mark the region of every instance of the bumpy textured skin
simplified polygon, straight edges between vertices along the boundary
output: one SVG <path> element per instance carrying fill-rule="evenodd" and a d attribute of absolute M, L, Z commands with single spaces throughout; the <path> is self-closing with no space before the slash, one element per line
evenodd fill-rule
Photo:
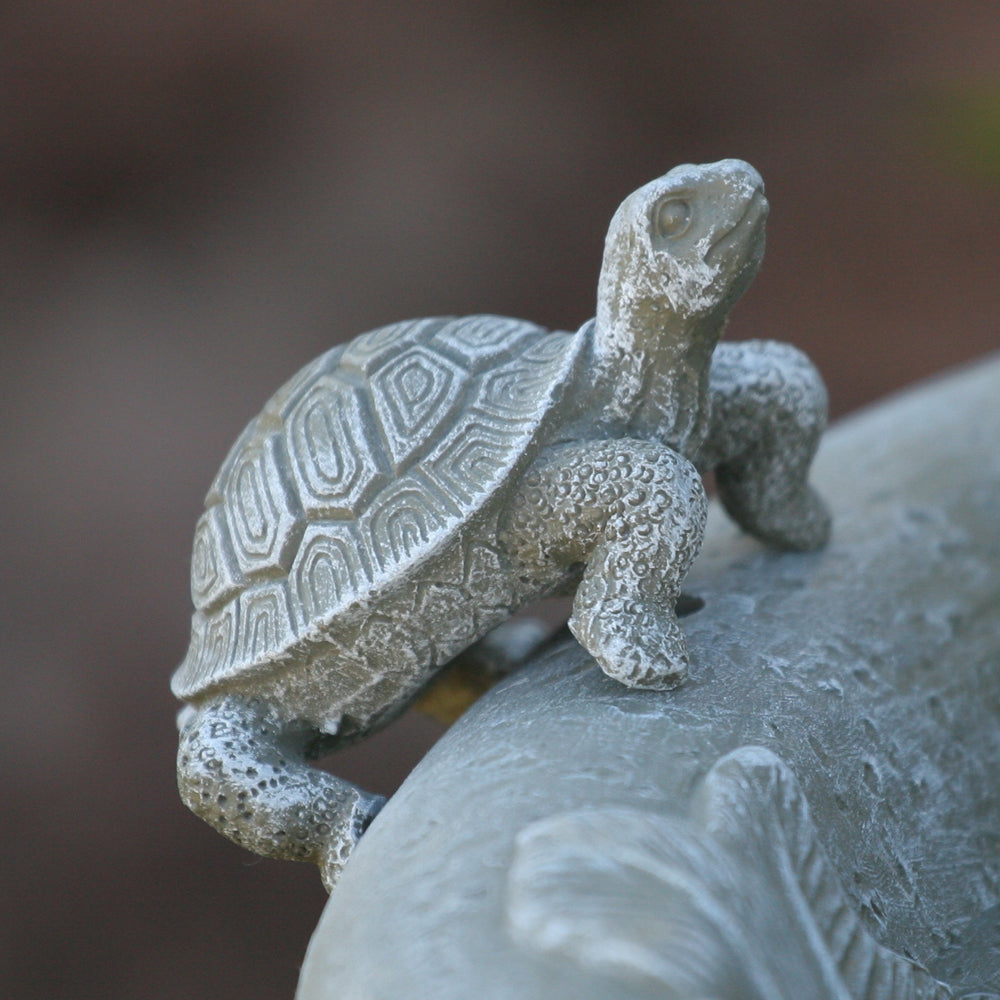
<path fill-rule="evenodd" d="M 188 786 L 188 796 L 198 796 L 187 804 L 232 841 L 256 853 L 292 860 L 313 862 L 319 866 L 325 882 L 331 886 L 355 843 L 381 807 L 383 800 L 302 762 L 308 751 L 309 733 L 289 731 L 275 711 L 259 699 L 226 696 L 206 702 L 196 723 L 183 726 L 179 752 L 180 773 L 201 775 L 196 787 Z"/>
<path fill-rule="evenodd" d="M 711 431 L 695 459 L 700 468 L 715 471 L 719 497 L 730 516 L 746 531 L 779 548 L 807 551 L 823 545 L 829 538 L 830 518 L 822 501 L 808 484 L 802 488 L 826 422 L 826 389 L 809 358 L 790 344 L 755 340 L 719 344 L 713 355 L 709 383 L 712 414 Z"/>
<path fill-rule="evenodd" d="M 209 491 L 196 531 L 192 564 L 193 621 L 190 648 L 172 683 L 175 695 L 191 704 L 182 716 L 178 774 L 182 799 L 226 836 L 263 854 L 316 861 L 329 887 L 382 800 L 308 767 L 307 758 L 362 737 L 405 710 L 443 666 L 531 600 L 577 586 L 571 629 L 608 675 L 629 686 L 662 689 L 679 685 L 688 670 L 687 647 L 674 610 L 682 581 L 702 542 L 706 500 L 696 468 L 719 467 L 720 487 L 737 522 L 772 545 L 800 550 L 824 543 L 829 518 L 805 481 L 826 410 L 822 384 L 803 356 L 766 342 L 715 350 L 729 311 L 753 278 L 762 258 L 767 207 L 759 174 L 740 160 L 715 164 L 679 167 L 626 198 L 610 225 L 598 288 L 597 317 L 575 333 L 551 333 L 530 323 L 493 316 L 423 319 L 374 330 L 314 361 L 278 391 L 235 444 Z"/>
<path fill-rule="evenodd" d="M 644 441 L 622 440 L 565 445 L 551 450 L 525 477 L 501 530 L 501 540 L 524 570 L 540 581 L 556 578 L 566 566 L 584 566 L 569 625 L 575 636 L 595 656 L 605 673 L 631 687 L 670 688 L 683 680 L 679 667 L 686 662 L 686 646 L 673 610 L 680 595 L 680 585 L 700 546 L 708 511 L 703 485 L 694 467 L 683 457 Z"/>

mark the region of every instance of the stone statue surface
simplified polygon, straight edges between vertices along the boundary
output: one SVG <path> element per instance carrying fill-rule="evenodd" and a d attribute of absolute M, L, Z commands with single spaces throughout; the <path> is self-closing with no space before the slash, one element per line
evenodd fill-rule
<path fill-rule="evenodd" d="M 330 887 L 383 800 L 308 765 L 307 759 L 361 738 L 405 710 L 439 669 L 535 598 L 576 591 L 569 628 L 622 695 L 630 688 L 649 694 L 678 686 L 689 670 L 688 646 L 675 612 L 682 582 L 703 541 L 707 502 L 699 473 L 714 469 L 722 502 L 739 527 L 776 549 L 814 550 L 829 537 L 829 515 L 806 479 L 825 419 L 826 397 L 817 372 L 800 351 L 772 341 L 718 344 L 727 315 L 761 265 L 768 206 L 758 172 L 739 160 L 679 167 L 628 196 L 611 221 L 598 285 L 596 317 L 575 333 L 550 332 L 527 322 L 491 316 L 415 320 L 377 329 L 323 355 L 280 388 L 235 444 L 210 489 L 194 540 L 191 587 L 195 608 L 189 652 L 174 677 L 173 689 L 189 706 L 182 715 L 178 770 L 182 798 L 192 809 L 236 842 L 262 854 L 316 862 Z"/>
<path fill-rule="evenodd" d="M 713 504 L 702 553 L 684 583 L 705 604 L 683 620 L 692 664 L 689 682 L 671 692 L 629 690 L 608 680 L 588 652 L 569 639 L 540 654 L 485 695 L 453 726 L 407 779 L 360 843 L 314 934 L 300 982 L 299 1000 L 414 997 L 441 1000 L 580 1000 L 650 998 L 913 1000 L 1000 997 L 1000 391 L 1000 355 L 975 368 L 914 390 L 844 422 L 825 436 L 812 477 L 831 507 L 835 528 L 828 548 L 808 554 L 776 554 L 734 531 Z"/>

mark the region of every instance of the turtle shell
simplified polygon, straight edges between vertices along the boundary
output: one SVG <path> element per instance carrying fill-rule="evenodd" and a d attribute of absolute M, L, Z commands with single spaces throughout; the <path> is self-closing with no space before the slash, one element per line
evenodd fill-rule
<path fill-rule="evenodd" d="M 195 608 L 190 647 L 171 684 L 176 695 L 184 700 L 310 657 L 312 645 L 350 639 L 350 628 L 338 629 L 340 623 L 378 614 L 381 596 L 427 579 L 462 587 L 462 571 L 448 571 L 475 547 L 514 483 L 551 435 L 562 396 L 581 358 L 581 337 L 497 316 L 411 320 L 374 330 L 315 359 L 277 392 L 235 443 L 211 486 L 194 537 L 191 586 Z"/>

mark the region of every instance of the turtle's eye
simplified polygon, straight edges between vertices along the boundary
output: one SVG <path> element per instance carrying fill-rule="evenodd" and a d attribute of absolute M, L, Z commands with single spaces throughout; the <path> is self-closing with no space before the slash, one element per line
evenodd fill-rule
<path fill-rule="evenodd" d="M 657 206 L 654 213 L 654 225 L 656 234 L 662 238 L 677 237 L 686 231 L 691 221 L 691 209 L 689 203 L 685 200 L 676 196 L 662 200 Z"/>

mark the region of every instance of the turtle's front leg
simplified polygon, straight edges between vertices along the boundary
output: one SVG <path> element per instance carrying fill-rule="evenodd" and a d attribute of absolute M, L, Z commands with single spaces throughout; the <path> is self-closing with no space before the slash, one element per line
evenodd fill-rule
<path fill-rule="evenodd" d="M 518 564 L 518 575 L 533 579 L 542 594 L 573 577 L 580 577 L 569 627 L 608 675 L 629 686 L 666 689 L 683 682 L 688 666 L 687 646 L 674 611 L 682 581 L 702 542 L 706 515 L 706 500 L 701 480 L 693 466 L 678 454 L 645 441 L 625 439 L 562 445 L 549 452 L 531 468 L 520 485 L 500 537 Z"/>
<path fill-rule="evenodd" d="M 820 375 L 806 355 L 790 345 L 772 341 L 720 342 L 712 357 L 709 386 L 711 421 L 708 436 L 693 461 L 702 471 L 715 470 L 719 496 L 728 513 L 744 530 L 777 549 L 810 550 L 821 547 L 829 539 L 830 513 L 806 479 L 826 421 L 827 394 Z"/>
<path fill-rule="evenodd" d="M 328 890 L 332 888 L 351 850 L 385 801 L 306 763 L 311 731 L 293 731 L 282 725 L 275 713 L 259 700 L 227 694 L 181 714 L 178 760 L 178 782 L 182 800 L 190 809 L 234 842 L 260 855 L 317 863 Z"/>

